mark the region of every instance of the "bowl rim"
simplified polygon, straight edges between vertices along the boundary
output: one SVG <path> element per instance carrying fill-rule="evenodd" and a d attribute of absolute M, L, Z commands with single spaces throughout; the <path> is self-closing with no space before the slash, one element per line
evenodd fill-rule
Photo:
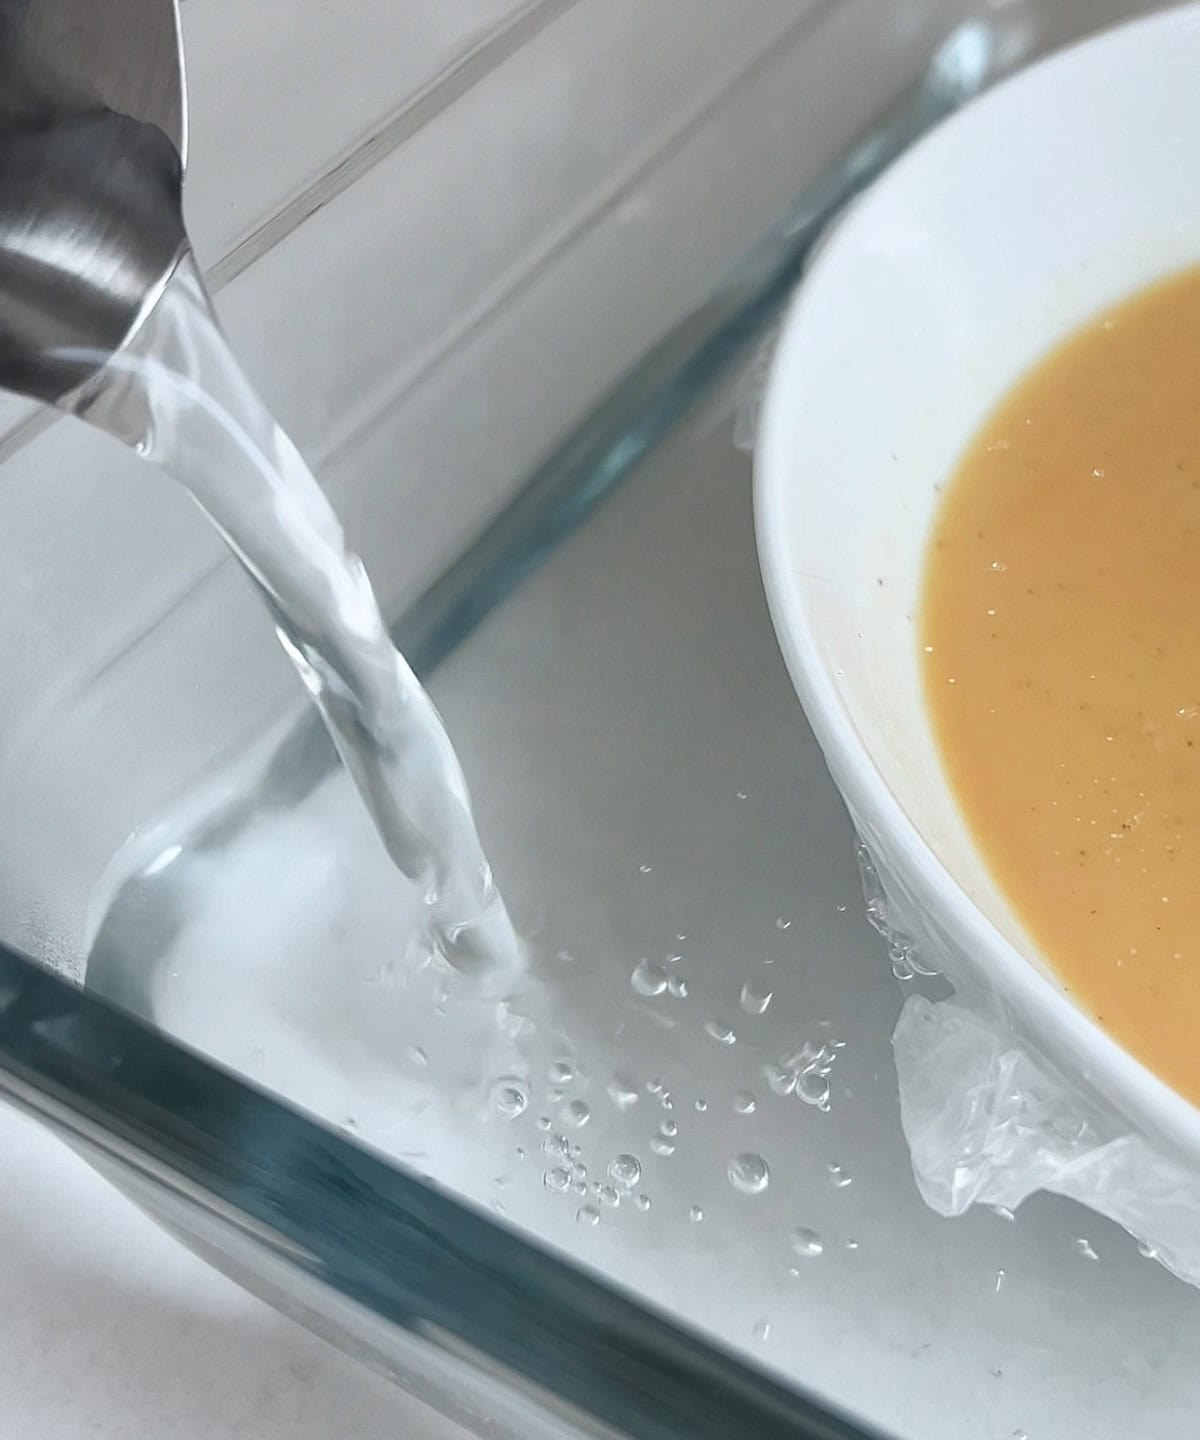
<path fill-rule="evenodd" d="M 989 920 L 944 866 L 892 792 L 841 697 L 816 640 L 805 592 L 792 572 L 787 512 L 788 492 L 795 485 L 800 447 L 795 430 L 804 411 L 800 359 L 809 346 L 810 298 L 845 247 L 869 227 L 877 205 L 905 189 L 913 172 L 935 161 L 947 138 L 1021 103 L 1028 91 L 1057 86 L 1059 77 L 1087 58 L 1160 34 L 1162 43 L 1179 43 L 1180 30 L 1191 31 L 1191 42 L 1200 52 L 1200 3 L 1189 3 L 1120 24 L 1044 58 L 994 87 L 918 141 L 844 214 L 824 240 L 786 310 L 770 366 L 755 446 L 753 484 L 756 539 L 768 606 L 788 671 L 831 771 L 854 817 L 870 817 L 888 849 L 888 867 L 900 875 L 921 907 L 935 913 L 959 943 L 969 948 L 998 992 L 1022 1013 L 1035 1015 L 1083 1065 L 1082 1081 L 1153 1135 L 1158 1134 L 1200 1166 L 1200 1110 L 1122 1046 Z"/>

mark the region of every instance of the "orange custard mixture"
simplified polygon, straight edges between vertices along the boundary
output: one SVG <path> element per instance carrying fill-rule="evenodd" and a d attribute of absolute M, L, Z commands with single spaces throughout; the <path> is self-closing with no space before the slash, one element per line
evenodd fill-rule
<path fill-rule="evenodd" d="M 1200 275 L 1197 268 L 1145 290 L 1081 330 L 1040 363 L 1001 403 L 963 457 L 937 515 L 926 564 L 920 638 L 925 693 L 941 756 L 965 818 L 1002 891 L 1042 953 L 1080 1004 L 1139 1059 L 1191 1100 L 1200 1104 Z"/>

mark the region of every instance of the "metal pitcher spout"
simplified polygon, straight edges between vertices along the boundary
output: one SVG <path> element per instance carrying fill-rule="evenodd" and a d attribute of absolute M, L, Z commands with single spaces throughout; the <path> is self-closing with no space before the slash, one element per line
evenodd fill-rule
<path fill-rule="evenodd" d="M 177 0 L 0 0 L 0 387 L 53 404 L 62 403 L 90 381 L 141 326 L 187 247 L 182 211 L 182 185 L 186 152 L 186 101 Z"/>

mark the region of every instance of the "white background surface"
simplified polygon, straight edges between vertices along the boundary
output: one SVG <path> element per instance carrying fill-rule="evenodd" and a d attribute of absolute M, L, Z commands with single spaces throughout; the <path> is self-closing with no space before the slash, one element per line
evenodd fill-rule
<path fill-rule="evenodd" d="M 58 1141 L 8 1108 L 0 1108 L 0 1155 L 4 1160 L 0 1193 L 0 1398 L 0 1432 L 9 1440 L 378 1440 L 465 1440 L 465 1434 L 379 1377 L 234 1286 L 166 1236 Z"/>

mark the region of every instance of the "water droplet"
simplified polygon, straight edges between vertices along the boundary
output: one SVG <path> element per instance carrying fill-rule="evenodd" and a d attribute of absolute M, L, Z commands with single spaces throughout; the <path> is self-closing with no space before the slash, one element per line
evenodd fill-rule
<path fill-rule="evenodd" d="M 993 1205 L 989 1207 L 996 1216 L 1011 1223 L 1015 1223 L 1016 1217 L 1014 1211 L 1009 1208 L 1002 1205 Z"/>
<path fill-rule="evenodd" d="M 636 1208 L 640 1211 L 645 1212 L 650 1210 L 652 1202 L 650 1196 L 643 1192 L 637 1196 L 635 1202 Z"/>
<path fill-rule="evenodd" d="M 845 1242 L 845 1249 L 850 1252 L 858 1251 L 859 1247 L 859 1242 L 855 1239 L 847 1239 Z"/>
<path fill-rule="evenodd" d="M 708 1020 L 704 1026 L 704 1031 L 708 1036 L 722 1045 L 731 1046 L 736 1043 L 736 1033 L 726 1022 L 715 1020 Z"/>
<path fill-rule="evenodd" d="M 1100 1259 L 1097 1253 L 1085 1237 L 1078 1237 L 1075 1241 L 1075 1249 L 1082 1257 L 1092 1261 Z"/>
<path fill-rule="evenodd" d="M 637 1103 L 639 1099 L 638 1091 L 631 1081 L 619 1074 L 614 1076 L 607 1086 L 607 1094 L 619 1110 L 627 1110 Z"/>
<path fill-rule="evenodd" d="M 519 1160 L 524 1160 L 526 1156 L 525 1147 L 519 1146 L 515 1150 L 515 1157 Z"/>
<path fill-rule="evenodd" d="M 564 1167 L 557 1166 L 545 1171 L 543 1182 L 546 1189 L 554 1193 L 566 1193 L 571 1184 L 571 1177 L 569 1173 Z"/>
<path fill-rule="evenodd" d="M 601 1217 L 598 1209 L 590 1205 L 581 1207 L 577 1212 L 576 1217 L 577 1222 L 589 1227 L 594 1227 L 598 1225 Z"/>
<path fill-rule="evenodd" d="M 642 1168 L 638 1159 L 631 1154 L 619 1154 L 610 1161 L 608 1171 L 610 1178 L 620 1187 L 626 1190 L 631 1190 L 641 1178 Z"/>
<path fill-rule="evenodd" d="M 775 927 L 778 931 L 783 932 L 791 928 L 792 920 L 780 917 L 775 920 Z"/>
<path fill-rule="evenodd" d="M 747 792 L 742 790 L 736 790 L 736 797 L 740 800 L 745 800 L 747 797 Z"/>
<path fill-rule="evenodd" d="M 646 1083 L 646 1092 L 652 1096 L 657 1097 L 662 1095 L 667 1089 L 665 1080 L 660 1077 L 655 1076 L 650 1078 Z"/>
<path fill-rule="evenodd" d="M 768 1087 L 774 1095 L 785 1097 L 794 1093 L 797 1082 L 797 1075 L 793 1070 L 779 1065 L 769 1064 L 763 1067 L 763 1073 L 767 1081 Z"/>
<path fill-rule="evenodd" d="M 756 1340 L 760 1342 L 765 1342 L 769 1339 L 771 1330 L 770 1322 L 765 1319 L 760 1319 L 755 1322 L 753 1329 L 753 1335 Z"/>
<path fill-rule="evenodd" d="M 806 1227 L 800 1227 L 792 1231 L 790 1242 L 793 1252 L 803 1258 L 808 1259 L 819 1257 L 824 1251 L 824 1245 L 818 1233 L 813 1229 Z"/>
<path fill-rule="evenodd" d="M 519 1078 L 513 1077 L 504 1077 L 494 1082 L 491 1091 L 491 1104 L 496 1113 L 505 1119 L 512 1120 L 520 1116 L 527 1108 L 528 1097 Z"/>
<path fill-rule="evenodd" d="M 411 1063 L 420 1068 L 427 1068 L 429 1063 L 427 1053 L 422 1047 L 415 1045 L 408 1045 L 406 1052 L 407 1056 Z"/>
<path fill-rule="evenodd" d="M 773 991 L 751 981 L 747 981 L 743 985 L 740 994 L 740 1005 L 743 1011 L 751 1015 L 761 1015 L 767 1010 L 773 998 Z"/>
<path fill-rule="evenodd" d="M 823 1111 L 829 1109 L 831 1088 L 828 1078 L 817 1071 L 800 1076 L 796 1086 L 796 1094 L 804 1103 L 815 1107 Z"/>
<path fill-rule="evenodd" d="M 1137 1248 L 1139 1255 L 1146 1259 L 1155 1260 L 1159 1259 L 1159 1252 L 1153 1245 L 1146 1242 L 1139 1242 Z"/>
<path fill-rule="evenodd" d="M 566 949 L 559 949 L 556 953 L 557 960 L 563 963 L 573 963 L 574 957 L 572 953 Z"/>
<path fill-rule="evenodd" d="M 581 1128 L 587 1124 L 591 1116 L 590 1108 L 584 1101 L 577 1099 L 568 1103 L 561 1112 L 561 1117 L 564 1122 L 576 1128 Z"/>
<path fill-rule="evenodd" d="M 662 1137 L 669 1139 L 674 1139 L 678 1136 L 679 1130 L 678 1122 L 673 1119 L 667 1119 L 662 1121 L 659 1127 L 659 1132 Z"/>
<path fill-rule="evenodd" d="M 676 1147 L 674 1142 L 659 1135 L 655 1135 L 650 1142 L 650 1147 L 653 1153 L 661 1157 L 668 1157 L 674 1154 Z"/>
<path fill-rule="evenodd" d="M 639 865 L 639 873 L 643 875 L 648 875 L 652 873 L 652 867 L 648 864 L 643 863 Z"/>
<path fill-rule="evenodd" d="M 631 975 L 630 980 L 631 988 L 639 995 L 650 998 L 660 996 L 668 987 L 668 977 L 665 967 L 644 958 L 638 962 Z"/>
<path fill-rule="evenodd" d="M 688 1217 L 691 1222 L 696 1223 L 702 1222 L 704 1218 L 704 1212 L 702 1207 L 698 1204 L 694 1204 L 689 1207 Z"/>
<path fill-rule="evenodd" d="M 537 1119 L 537 1128 L 541 1131 L 548 1131 L 551 1127 L 552 1122 L 549 1116 L 542 1115 Z"/>
<path fill-rule="evenodd" d="M 709 1109 L 707 1100 L 701 1098 L 697 1098 L 694 1103 L 694 1108 L 697 1113 L 705 1113 Z"/>
<path fill-rule="evenodd" d="M 549 1066 L 548 1077 L 552 1084 L 562 1086 L 569 1084 L 575 1077 L 575 1067 L 568 1059 L 558 1059 Z"/>
<path fill-rule="evenodd" d="M 1000 561 L 993 561 L 990 566 L 990 569 L 994 572 L 1001 573 L 1006 571 L 1007 567 L 1005 563 Z"/>
<path fill-rule="evenodd" d="M 827 1168 L 831 1183 L 836 1188 L 845 1188 L 853 1184 L 852 1177 L 846 1174 L 842 1166 L 837 1164 L 829 1164 Z"/>
<path fill-rule="evenodd" d="M 561 1134 L 553 1134 L 547 1136 L 542 1145 L 543 1154 L 553 1157 L 569 1156 L 570 1144 L 566 1136 Z"/>
<path fill-rule="evenodd" d="M 586 1196 L 588 1189 L 586 1181 L 582 1179 L 578 1179 L 572 1184 L 572 1189 L 575 1194 L 580 1197 Z"/>
<path fill-rule="evenodd" d="M 734 1097 L 733 1106 L 736 1113 L 743 1116 L 753 1114 L 757 1107 L 756 1097 L 749 1090 L 739 1090 Z"/>
<path fill-rule="evenodd" d="M 611 1208 L 619 1207 L 620 1202 L 620 1195 L 617 1189 L 610 1185 L 599 1185 L 595 1191 L 602 1204 Z"/>
<path fill-rule="evenodd" d="M 676 975 L 669 975 L 667 982 L 668 993 L 674 998 L 683 1000 L 688 997 L 689 991 L 687 982 L 684 977 Z"/>
<path fill-rule="evenodd" d="M 766 1160 L 761 1156 L 752 1152 L 743 1152 L 729 1161 L 727 1168 L 727 1175 L 733 1188 L 743 1194 L 756 1195 L 764 1192 L 769 1183 L 770 1171 Z"/>
<path fill-rule="evenodd" d="M 999 1293 L 1003 1285 L 1006 1273 L 1003 1267 L 996 1269 L 994 1287 L 995 1293 Z"/>

